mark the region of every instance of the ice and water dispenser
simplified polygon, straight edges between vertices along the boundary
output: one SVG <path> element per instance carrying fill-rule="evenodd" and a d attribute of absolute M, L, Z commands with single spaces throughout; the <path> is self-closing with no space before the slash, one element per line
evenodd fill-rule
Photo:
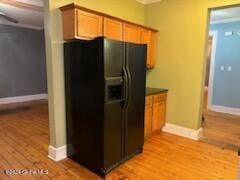
<path fill-rule="evenodd" d="M 123 77 L 114 77 L 110 78 L 106 78 L 105 81 L 105 101 L 107 104 L 112 103 L 120 102 L 124 100 L 124 81 Z"/>

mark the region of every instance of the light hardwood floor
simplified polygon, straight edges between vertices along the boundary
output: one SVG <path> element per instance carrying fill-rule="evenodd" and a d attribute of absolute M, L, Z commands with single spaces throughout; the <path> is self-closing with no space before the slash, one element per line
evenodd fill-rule
<path fill-rule="evenodd" d="M 203 109 L 203 115 L 205 119 L 205 120 L 202 125 L 203 125 L 203 136 L 201 140 L 209 143 L 214 144 L 223 148 L 229 148 L 237 151 L 239 149 L 240 143 L 240 116 L 236 116 L 228 114 L 215 112 L 207 110 L 207 103 L 208 93 L 209 92 L 205 91 Z"/>
<path fill-rule="evenodd" d="M 166 133 L 159 132 L 146 140 L 143 153 L 129 160 L 114 170 L 107 176 L 106 180 L 173 180 L 177 179 L 186 180 L 204 180 L 208 179 L 212 180 L 216 179 L 231 180 L 236 179 L 238 160 L 237 154 L 233 151 L 229 150 L 225 150 L 221 148 L 201 142 L 191 140 Z M 62 180 L 60 179 L 73 180 L 77 179 L 86 180 L 96 180 L 100 179 L 98 176 L 70 160 L 66 159 L 59 162 L 54 162 L 47 157 L 47 152 L 49 141 L 49 135 L 47 103 L 44 101 L 40 101 L 33 103 L 28 103 L 23 106 L 16 106 L 13 108 L 8 107 L 0 111 L 0 169 L 44 169 L 49 171 L 49 175 L 15 175 L 7 176 L 0 172 L 0 179 L 53 179 Z"/>

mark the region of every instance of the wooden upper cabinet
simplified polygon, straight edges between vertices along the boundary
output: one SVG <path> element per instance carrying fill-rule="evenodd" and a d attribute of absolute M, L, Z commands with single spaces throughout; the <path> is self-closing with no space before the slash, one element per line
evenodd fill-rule
<path fill-rule="evenodd" d="M 103 17 L 92 13 L 84 12 L 86 11 L 77 10 L 77 35 L 78 37 L 89 38 L 93 38 L 104 35 L 103 34 Z"/>
<path fill-rule="evenodd" d="M 62 14 L 63 33 L 63 38 L 64 40 L 75 39 L 77 37 L 76 30 L 77 29 L 76 22 L 76 9 L 69 9 L 62 12 Z"/>
<path fill-rule="evenodd" d="M 62 12 L 63 30 L 63 37 L 65 40 L 74 39 L 92 39 L 96 37 L 104 35 L 103 34 L 103 17 L 95 14 L 84 11 L 77 9 L 69 9 Z"/>
<path fill-rule="evenodd" d="M 104 36 L 110 39 L 122 41 L 123 39 L 123 22 L 113 19 L 105 17 L 104 18 L 103 34 Z"/>
<path fill-rule="evenodd" d="M 141 43 L 143 44 L 147 44 L 147 68 L 153 68 L 154 66 L 154 59 L 155 41 L 156 37 L 155 32 L 152 31 L 148 29 L 141 28 Z"/>
<path fill-rule="evenodd" d="M 150 64 L 149 68 L 153 68 L 155 64 L 156 52 L 155 53 L 156 49 L 157 34 L 157 32 L 155 31 L 151 31 L 151 43 L 149 55 L 150 54 L 149 56 L 150 60 L 149 59 Z"/>
<path fill-rule="evenodd" d="M 141 43 L 143 44 L 147 44 L 147 67 L 150 68 L 151 66 L 150 49 L 151 51 L 151 30 L 141 28 Z"/>
<path fill-rule="evenodd" d="M 100 36 L 104 36 L 110 39 L 141 44 L 143 43 L 148 45 L 147 54 L 147 68 L 154 68 L 155 45 L 157 30 L 134 23 L 115 17 L 83 7 L 81 7 L 73 3 L 67 5 L 60 8 L 62 12 L 63 36 L 64 40 L 83 39 L 92 39 Z"/>
<path fill-rule="evenodd" d="M 141 28 L 139 26 L 131 25 L 133 24 L 124 23 L 123 34 L 123 39 L 125 42 L 140 43 L 141 39 Z"/>

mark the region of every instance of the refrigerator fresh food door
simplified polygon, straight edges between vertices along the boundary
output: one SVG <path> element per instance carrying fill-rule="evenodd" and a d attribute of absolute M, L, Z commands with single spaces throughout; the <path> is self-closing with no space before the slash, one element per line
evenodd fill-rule
<path fill-rule="evenodd" d="M 64 43 L 65 82 L 66 90 L 65 88 L 66 96 L 66 114 L 67 136 L 67 153 L 70 158 L 84 166 L 96 172 L 100 172 L 100 167 L 102 167 L 103 141 L 102 137 L 103 133 L 104 103 L 104 80 L 103 63 L 100 42 L 93 40 L 95 41 L 75 41 Z"/>
<path fill-rule="evenodd" d="M 137 151 L 141 151 L 143 146 L 144 140 L 144 111 L 145 101 L 146 67 L 146 51 L 147 49 L 146 45 L 137 45 L 139 44 L 126 43 L 126 57 L 125 61 L 127 72 L 129 78 L 128 81 L 129 81 L 128 86 L 129 86 L 128 91 L 128 102 L 125 114 L 125 156 L 129 156 Z"/>

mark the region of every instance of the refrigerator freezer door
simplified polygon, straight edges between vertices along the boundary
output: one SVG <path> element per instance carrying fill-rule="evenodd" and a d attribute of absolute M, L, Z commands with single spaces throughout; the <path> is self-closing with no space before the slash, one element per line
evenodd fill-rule
<path fill-rule="evenodd" d="M 112 77 L 118 77 L 122 76 L 123 58 L 123 43 L 119 41 L 104 39 L 104 66 L 105 78 Z"/>
<path fill-rule="evenodd" d="M 124 140 L 124 128 L 122 102 L 123 98 L 123 94 L 124 80 L 122 76 L 123 62 L 124 57 L 123 52 L 124 51 L 122 42 L 104 39 L 104 57 L 105 91 L 105 95 L 107 95 L 107 98 L 105 98 L 104 115 L 104 168 L 107 172 L 114 167 L 121 160 L 123 156 Z"/>
<path fill-rule="evenodd" d="M 106 171 L 107 171 L 112 168 L 112 166 L 119 162 L 122 158 L 122 153 L 123 143 L 122 145 L 123 139 L 123 130 L 122 111 L 121 104 L 122 103 L 118 102 L 116 103 L 106 104 L 105 107 L 105 113 L 104 122 L 105 120 L 104 127 L 104 167 Z"/>
<path fill-rule="evenodd" d="M 128 43 L 126 45 L 126 68 L 128 73 L 129 79 L 128 99 L 128 103 L 125 114 L 125 156 L 129 156 L 137 151 L 141 150 L 144 142 L 144 114 L 145 98 L 146 64 L 146 52 L 147 48 L 146 45 L 140 45 Z"/>
<path fill-rule="evenodd" d="M 105 81 L 105 103 L 111 104 L 110 103 L 122 102 L 124 99 L 124 82 L 123 77 L 115 77 L 113 78 L 106 78 Z"/>

